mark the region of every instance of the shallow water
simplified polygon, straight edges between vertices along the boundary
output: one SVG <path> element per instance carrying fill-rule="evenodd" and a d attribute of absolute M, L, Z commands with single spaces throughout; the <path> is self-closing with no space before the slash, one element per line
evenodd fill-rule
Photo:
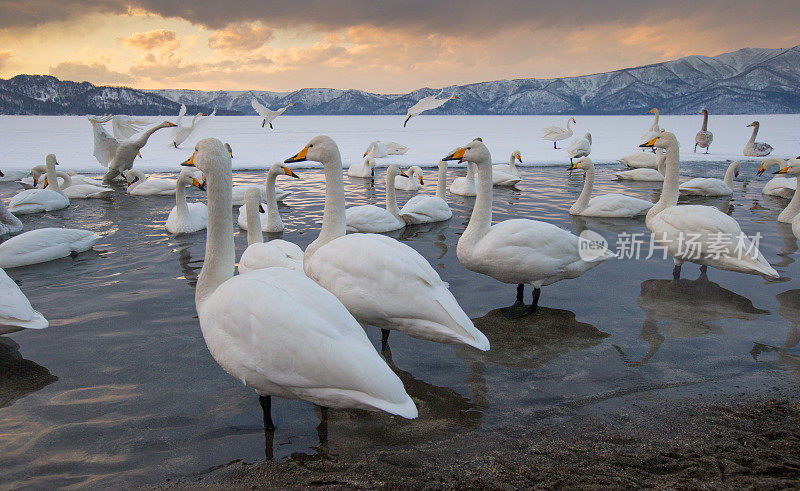
<path fill-rule="evenodd" d="M 800 351 L 793 344 L 800 335 L 800 274 L 796 241 L 789 228 L 774 221 L 786 201 L 760 195 L 764 181 L 749 164 L 736 182 L 734 200 L 695 200 L 730 210 L 747 234 L 762 233 L 761 251 L 783 277 L 777 281 L 711 269 L 708 280 L 698 280 L 697 265 L 685 264 L 681 284 L 670 283 L 672 260 L 609 260 L 576 279 L 544 287 L 537 317 L 510 323 L 489 312 L 514 302 L 515 287 L 466 270 L 456 259 L 455 247 L 475 199 L 451 196 L 454 217 L 447 223 L 411 228 L 395 235 L 429 259 L 467 312 L 492 341 L 492 351 L 485 353 L 412 339 L 395 331 L 390 338 L 392 365 L 419 406 L 420 417 L 413 421 L 360 411 L 331 410 L 327 441 L 320 442 L 316 410 L 308 403 L 278 399 L 273 402 L 273 416 L 278 428 L 271 442 L 265 442 L 256 394 L 226 374 L 211 358 L 200 332 L 194 305 L 194 283 L 202 265 L 205 232 L 171 238 L 163 226 L 174 199 L 169 197 L 132 197 L 121 192 L 107 200 L 75 200 L 67 210 L 22 218 L 27 230 L 48 226 L 81 227 L 106 234 L 93 252 L 40 265 L 6 270 L 52 324 L 47 330 L 20 332 L 0 338 L 0 478 L 2 486 L 137 485 L 200 474 L 232 462 L 291 457 L 300 465 L 348 446 L 371 449 L 435 439 L 477 428 L 489 429 L 512 422 L 534 422 L 543 415 L 565 415 L 575 408 L 637 392 L 644 397 L 700 390 L 765 385 L 800 374 Z M 617 232 L 646 232 L 643 220 L 573 222 L 566 212 L 583 187 L 580 172 L 569 177 L 563 167 L 522 169 L 525 179 L 518 190 L 495 189 L 495 221 L 519 216 L 546 220 L 570 230 L 586 226 L 603 234 L 614 247 Z M 281 179 L 278 185 L 295 191 L 280 208 L 287 229 L 282 237 L 304 247 L 316 237 L 322 214 L 322 173 L 318 170 L 303 170 L 301 180 Z M 600 166 L 594 193 L 621 192 L 652 200 L 659 194 L 653 183 L 619 183 L 609 180 L 613 167 Z M 345 178 L 348 205 L 382 202 L 383 183 Z M 683 164 L 683 176 L 723 175 L 725 163 Z M 235 173 L 235 183 L 260 182 L 263 172 Z M 0 183 L 0 197 L 6 200 L 19 190 L 14 183 Z M 435 191 L 435 173 L 426 171 L 425 193 Z M 246 246 L 245 232 L 236 234 L 237 258 Z M 379 330 L 369 327 L 370 339 L 379 347 Z M 401 203 L 414 193 L 397 192 Z M 203 199 L 202 193 L 193 188 L 189 194 Z M 450 179 L 464 171 L 450 171 Z"/>

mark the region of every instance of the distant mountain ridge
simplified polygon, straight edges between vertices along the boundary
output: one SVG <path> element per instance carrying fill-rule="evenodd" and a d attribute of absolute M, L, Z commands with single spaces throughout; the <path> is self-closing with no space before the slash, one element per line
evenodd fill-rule
<path fill-rule="evenodd" d="M 444 94 L 456 93 L 460 100 L 446 104 L 430 114 L 480 114 L 503 115 L 542 114 L 637 114 L 658 106 L 662 113 L 694 114 L 704 107 L 714 114 L 775 113 L 800 113 L 800 46 L 786 49 L 768 49 L 748 48 L 711 57 L 691 56 L 672 61 L 590 75 L 563 78 L 503 80 L 445 87 Z M 45 77 L 51 85 L 49 91 L 38 88 L 36 76 L 19 76 L 6 81 L 0 80 L 0 113 L 30 113 L 74 114 L 108 112 L 134 114 L 175 114 L 181 102 L 190 107 L 190 112 L 218 108 L 218 114 L 237 114 L 256 115 L 250 104 L 252 97 L 273 108 L 295 103 L 285 115 L 343 115 L 402 114 L 420 98 L 439 92 L 430 88 L 422 88 L 406 94 L 380 94 L 357 90 L 306 88 L 292 92 L 248 91 L 205 91 L 172 89 L 139 91 L 125 88 L 96 87 L 88 83 L 60 82 L 52 77 Z M 109 107 L 104 110 L 85 111 L 65 107 L 70 99 L 82 107 Z M 27 103 L 35 110 L 19 112 L 17 100 Z M 19 99 L 42 93 L 51 94 L 50 98 L 32 97 L 38 102 Z M 66 85 L 54 95 L 53 81 Z M 125 107 L 129 110 L 112 110 L 111 107 Z M 28 77 L 21 82 L 13 82 L 21 77 Z"/>

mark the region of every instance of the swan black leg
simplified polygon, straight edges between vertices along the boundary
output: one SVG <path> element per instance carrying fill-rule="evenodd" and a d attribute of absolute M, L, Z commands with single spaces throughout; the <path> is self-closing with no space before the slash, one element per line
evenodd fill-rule
<path fill-rule="evenodd" d="M 700 268 L 700 272 L 704 274 L 708 273 L 707 272 L 707 265 L 701 265 Z"/>
<path fill-rule="evenodd" d="M 381 351 L 385 351 L 389 348 L 388 343 L 389 336 L 390 334 L 390 330 L 386 329 L 381 329 Z"/>
<path fill-rule="evenodd" d="M 696 153 L 697 147 L 697 145 L 698 147 L 697 142 L 694 147 L 694 153 Z"/>
<path fill-rule="evenodd" d="M 517 294 L 516 301 L 519 302 L 523 302 L 524 300 L 524 284 L 519 284 L 517 287 Z"/>
<path fill-rule="evenodd" d="M 500 309 L 499 310 L 501 315 L 508 319 L 515 319 L 525 317 L 530 314 L 530 309 L 524 302 L 524 291 L 525 285 L 520 283 L 517 287 L 516 301 L 512 306 Z"/>
<path fill-rule="evenodd" d="M 269 123 L 270 129 L 274 129 L 272 123 Z"/>
<path fill-rule="evenodd" d="M 557 142 L 556 141 L 552 142 L 554 143 L 554 149 L 558 149 L 557 144 Z"/>
<path fill-rule="evenodd" d="M 677 263 L 674 267 L 673 272 L 673 279 L 676 281 L 680 279 L 681 271 L 681 265 Z"/>
<path fill-rule="evenodd" d="M 535 313 L 538 308 L 538 304 L 541 292 L 540 288 L 534 288 L 532 295 L 532 303 L 530 307 L 529 308 L 529 314 L 531 314 Z"/>
<path fill-rule="evenodd" d="M 320 406 L 320 423 L 317 427 L 318 438 L 320 446 L 319 445 L 319 450 L 322 455 L 326 455 L 329 453 L 328 448 L 328 407 L 324 406 Z"/>
<path fill-rule="evenodd" d="M 176 149 L 178 148 L 177 144 L 173 141 L 173 145 Z"/>
<path fill-rule="evenodd" d="M 272 420 L 271 413 L 271 396 L 259 396 L 259 401 L 262 408 L 264 425 L 264 429 L 271 431 L 275 430 L 275 426 Z"/>

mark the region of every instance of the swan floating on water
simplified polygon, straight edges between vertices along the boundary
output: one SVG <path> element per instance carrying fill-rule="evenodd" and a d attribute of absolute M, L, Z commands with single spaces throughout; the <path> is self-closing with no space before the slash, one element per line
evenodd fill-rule
<path fill-rule="evenodd" d="M 261 127 L 264 128 L 268 123 L 270 129 L 274 129 L 272 123 L 276 118 L 282 114 L 285 110 L 294 105 L 294 103 L 290 103 L 276 110 L 272 110 L 262 104 L 254 98 L 250 100 L 252 108 L 262 117 L 262 123 Z"/>
<path fill-rule="evenodd" d="M 499 172 L 512 175 L 517 177 L 521 177 L 520 173 L 515 164 L 515 161 L 518 161 L 521 165 L 522 161 L 521 152 L 518 150 L 514 150 L 511 154 L 509 159 L 509 163 L 505 165 L 500 164 L 492 166 L 493 172 L 493 183 L 495 180 L 494 176 L 495 172 Z M 497 185 L 496 181 L 494 185 Z"/>
<path fill-rule="evenodd" d="M 128 171 L 125 175 L 127 186 L 127 193 L 136 196 L 169 196 L 175 194 L 175 181 L 159 178 L 147 178 L 140 170 L 133 169 Z"/>
<path fill-rule="evenodd" d="M 768 155 L 773 151 L 773 147 L 766 143 L 754 141 L 760 128 L 760 124 L 758 121 L 754 121 L 746 127 L 753 127 L 753 131 L 750 138 L 743 149 L 743 155 L 753 157 L 764 157 Z"/>
<path fill-rule="evenodd" d="M 371 156 L 366 156 L 362 162 L 354 162 L 348 169 L 347 174 L 351 177 L 370 178 L 374 177 L 375 159 Z"/>
<path fill-rule="evenodd" d="M 407 224 L 418 224 L 438 222 L 450 219 L 452 216 L 452 212 L 446 201 L 447 162 L 440 160 L 438 166 L 437 190 L 435 196 L 416 195 L 409 199 L 400 210 L 400 215 Z"/>
<path fill-rule="evenodd" d="M 733 181 L 734 177 L 738 177 L 741 161 L 735 161 L 730 163 L 725 173 L 723 180 L 715 178 L 693 178 L 679 186 L 679 191 L 681 194 L 698 196 L 727 196 L 733 194 Z"/>
<path fill-rule="evenodd" d="M 680 278 L 682 264 L 687 261 L 700 264 L 702 272 L 709 266 L 721 269 L 776 278 L 780 277 L 759 251 L 744 234 L 735 219 L 714 207 L 698 205 L 677 205 L 679 193 L 679 143 L 672 133 L 662 131 L 659 136 L 642 145 L 649 147 L 657 146 L 666 150 L 666 172 L 660 199 L 647 214 L 646 219 L 647 228 L 654 234 L 655 240 L 673 256 L 675 267 L 673 273 L 675 279 Z M 695 243 L 691 248 L 687 242 L 691 240 Z"/>
<path fill-rule="evenodd" d="M 800 192 L 797 191 L 797 184 L 800 184 L 800 158 L 794 158 L 787 161 L 786 166 L 775 173 L 778 174 L 785 174 L 788 176 L 795 177 L 796 183 L 796 189 L 790 202 L 778 216 L 777 221 L 784 223 L 792 223 L 800 213 Z"/>
<path fill-rule="evenodd" d="M 657 170 L 659 159 L 659 154 L 644 152 L 635 152 L 618 159 L 618 161 L 627 167 L 633 169 L 639 169 L 644 168 Z M 658 149 L 657 151 L 663 154 L 663 150 Z"/>
<path fill-rule="evenodd" d="M 208 188 L 208 221 L 205 260 L 197 283 L 195 301 L 203 337 L 214 359 L 228 373 L 256 391 L 263 410 L 265 429 L 274 429 L 271 414 L 271 396 L 305 400 L 324 407 L 381 410 L 410 419 L 417 416 L 417 409 L 401 382 L 375 350 L 363 329 L 335 296 L 301 273 L 280 267 L 261 269 L 234 276 L 235 252 L 231 214 L 232 175 L 230 157 L 219 140 L 210 137 L 197 143 L 193 156 L 182 165 L 195 166 L 206 176 Z"/>
<path fill-rule="evenodd" d="M 290 169 L 279 162 L 272 165 L 268 171 L 265 188 L 265 198 L 266 211 L 262 212 L 259 210 L 260 215 L 261 231 L 271 233 L 283 232 L 284 226 L 278 209 L 275 185 L 276 179 L 278 175 L 286 175 L 295 178 L 300 178 Z M 238 226 L 244 230 L 248 230 L 249 224 L 246 198 L 244 203 L 239 209 L 239 214 L 237 220 Z M 260 198 L 260 189 L 251 187 L 245 191 L 245 197 L 251 188 L 256 190 L 251 194 L 258 194 Z M 264 209 L 260 205 L 259 209 Z"/>
<path fill-rule="evenodd" d="M 467 173 L 466 177 L 458 177 L 453 180 L 450 187 L 450 193 L 463 196 L 477 196 L 477 187 L 475 181 L 475 171 L 474 164 L 468 161 L 466 164 Z"/>
<path fill-rule="evenodd" d="M 262 269 L 272 267 L 282 267 L 294 270 L 304 274 L 302 262 L 304 253 L 300 247 L 293 243 L 280 239 L 274 239 L 267 242 L 263 241 L 261 216 L 264 212 L 260 199 L 260 194 L 258 188 L 249 188 L 245 194 L 245 202 L 243 206 L 246 210 L 248 246 L 242 254 L 239 261 L 238 270 L 240 275 L 256 269 Z"/>
<path fill-rule="evenodd" d="M 706 149 L 706 154 L 708 154 L 710 147 L 710 145 L 713 141 L 713 135 L 708 129 L 708 113 L 707 109 L 702 109 L 701 114 L 703 114 L 703 121 L 701 129 L 696 135 L 695 139 L 695 143 L 694 152 L 696 152 L 698 146 Z"/>
<path fill-rule="evenodd" d="M 0 237 L 8 235 L 14 235 L 20 233 L 23 229 L 23 225 L 21 221 L 8 210 L 0 198 Z M 4 177 L 4 173 L 0 171 L 0 177 Z"/>
<path fill-rule="evenodd" d="M 517 285 L 517 305 L 503 312 L 510 317 L 520 317 L 532 314 L 537 308 L 541 287 L 564 279 L 575 278 L 597 265 L 603 260 L 615 256 L 605 248 L 599 251 L 594 261 L 584 261 L 579 254 L 579 237 L 549 223 L 525 219 L 511 219 L 492 225 L 492 204 L 491 155 L 484 143 L 476 139 L 448 155 L 444 160 L 470 161 L 475 165 L 478 175 L 478 193 L 468 224 L 458 242 L 457 255 L 460 262 L 468 269 L 491 277 L 502 282 Z M 523 305 L 524 284 L 531 284 L 534 288 L 532 305 Z"/>
<path fill-rule="evenodd" d="M 206 190 L 205 183 L 201 183 L 189 168 L 183 168 L 175 182 L 175 189 L 176 205 L 171 209 L 165 225 L 167 230 L 173 234 L 186 234 L 195 232 L 206 228 L 207 220 L 207 206 L 199 202 L 187 203 L 186 198 L 186 187 L 190 185 L 204 191 Z"/>
<path fill-rule="evenodd" d="M 297 154 L 284 162 L 315 161 L 323 163 L 326 183 L 323 224 L 318 238 L 307 247 L 304 257 L 304 269 L 308 277 L 333 293 L 360 323 L 381 328 L 383 344 L 386 348 L 390 329 L 397 329 L 413 337 L 444 343 L 469 345 L 482 350 L 489 350 L 489 340 L 476 328 L 431 265 L 414 249 L 394 239 L 378 234 L 345 234 L 346 222 L 342 165 L 338 145 L 329 137 L 321 135 L 314 138 Z M 387 191 L 391 191 L 393 186 L 387 186 Z"/>
<path fill-rule="evenodd" d="M 101 236 L 88 230 L 57 228 L 43 228 L 26 232 L 11 238 L 0 244 L 0 268 L 8 268 L 25 266 L 54 260 L 77 254 L 91 249 Z"/>
<path fill-rule="evenodd" d="M 58 182 L 56 175 L 55 166 L 58 165 L 55 155 L 49 153 L 46 157 L 46 174 L 48 178 L 48 186 L 42 190 L 37 188 L 25 190 L 17 194 L 10 200 L 8 210 L 16 215 L 38 213 L 62 209 L 68 207 L 70 203 L 69 199 L 60 188 Z"/>
<path fill-rule="evenodd" d="M 347 208 L 345 212 L 346 232 L 383 233 L 398 230 L 405 227 L 406 223 L 401 217 L 396 201 L 395 186 L 396 175 L 406 176 L 397 164 L 391 164 L 386 171 L 386 189 L 385 208 L 369 204 Z"/>
<path fill-rule="evenodd" d="M 459 99 L 457 95 L 453 94 L 448 97 L 441 99 L 436 98 L 444 92 L 442 90 L 438 93 L 421 99 L 407 110 L 407 116 L 403 125 L 405 127 L 411 118 L 419 115 L 424 112 L 435 109 L 440 107 L 450 100 Z"/>
<path fill-rule="evenodd" d="M 410 191 L 418 191 L 421 185 L 424 185 L 423 170 L 418 166 L 415 165 L 410 167 L 408 172 L 406 175 L 402 175 L 396 178 L 394 184 L 395 189 Z"/>
<path fill-rule="evenodd" d="M 797 184 L 795 179 L 777 175 L 766 183 L 762 189 L 762 194 L 790 199 L 794 196 Z M 758 177 L 768 169 L 773 166 L 777 165 L 779 170 L 786 166 L 786 161 L 779 158 L 771 157 L 763 160 L 757 173 Z"/>
<path fill-rule="evenodd" d="M 0 267 L 0 303 L 0 335 L 12 333 L 25 329 L 43 329 L 48 327 L 49 323 L 42 314 L 33 309 L 29 301 L 16 283 Z"/>
<path fill-rule="evenodd" d="M 558 149 L 556 142 L 567 139 L 574 135 L 570 123 L 576 123 L 575 117 L 570 117 L 567 121 L 566 129 L 558 126 L 551 126 L 542 128 L 543 133 L 542 139 L 552 141 L 555 149 Z"/>
<path fill-rule="evenodd" d="M 587 157 L 583 157 L 573 164 L 571 170 L 580 169 L 585 170 L 585 180 L 583 189 L 579 197 L 568 212 L 572 215 L 603 217 L 634 217 L 643 215 L 653 206 L 653 202 L 621 194 L 609 194 L 592 197 L 595 169 L 593 162 Z"/>
<path fill-rule="evenodd" d="M 617 180 L 626 180 L 646 182 L 663 182 L 664 178 L 664 168 L 666 158 L 662 149 L 657 149 L 659 154 L 657 158 L 657 169 L 645 168 L 635 168 L 630 170 L 615 172 L 614 175 Z M 651 156 L 651 153 L 643 153 L 635 155 L 644 155 Z"/>

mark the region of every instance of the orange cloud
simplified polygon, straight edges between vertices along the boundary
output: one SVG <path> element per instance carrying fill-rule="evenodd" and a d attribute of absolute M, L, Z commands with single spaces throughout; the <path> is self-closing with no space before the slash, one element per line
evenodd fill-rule
<path fill-rule="evenodd" d="M 176 32 L 171 30 L 162 29 L 152 30 L 153 31 L 135 33 L 130 36 L 123 38 L 118 38 L 118 42 L 122 45 L 132 49 L 141 51 L 162 50 L 169 50 L 179 48 L 181 43 Z"/>
<path fill-rule="evenodd" d="M 110 70 L 102 63 L 98 62 L 91 63 L 71 62 L 62 62 L 49 68 L 49 74 L 63 80 L 82 81 L 88 81 L 97 84 L 126 84 L 134 81 L 134 78 L 126 74 Z"/>
<path fill-rule="evenodd" d="M 4 50 L 0 51 L 0 69 L 1 69 L 5 66 L 7 61 L 11 58 L 13 57 L 13 51 L 9 50 Z"/>
<path fill-rule="evenodd" d="M 210 35 L 208 41 L 208 46 L 213 49 L 230 52 L 247 51 L 251 51 L 259 48 L 263 46 L 273 38 L 273 30 L 258 23 L 246 23 L 244 24 L 230 24 L 223 29 L 215 32 Z"/>

